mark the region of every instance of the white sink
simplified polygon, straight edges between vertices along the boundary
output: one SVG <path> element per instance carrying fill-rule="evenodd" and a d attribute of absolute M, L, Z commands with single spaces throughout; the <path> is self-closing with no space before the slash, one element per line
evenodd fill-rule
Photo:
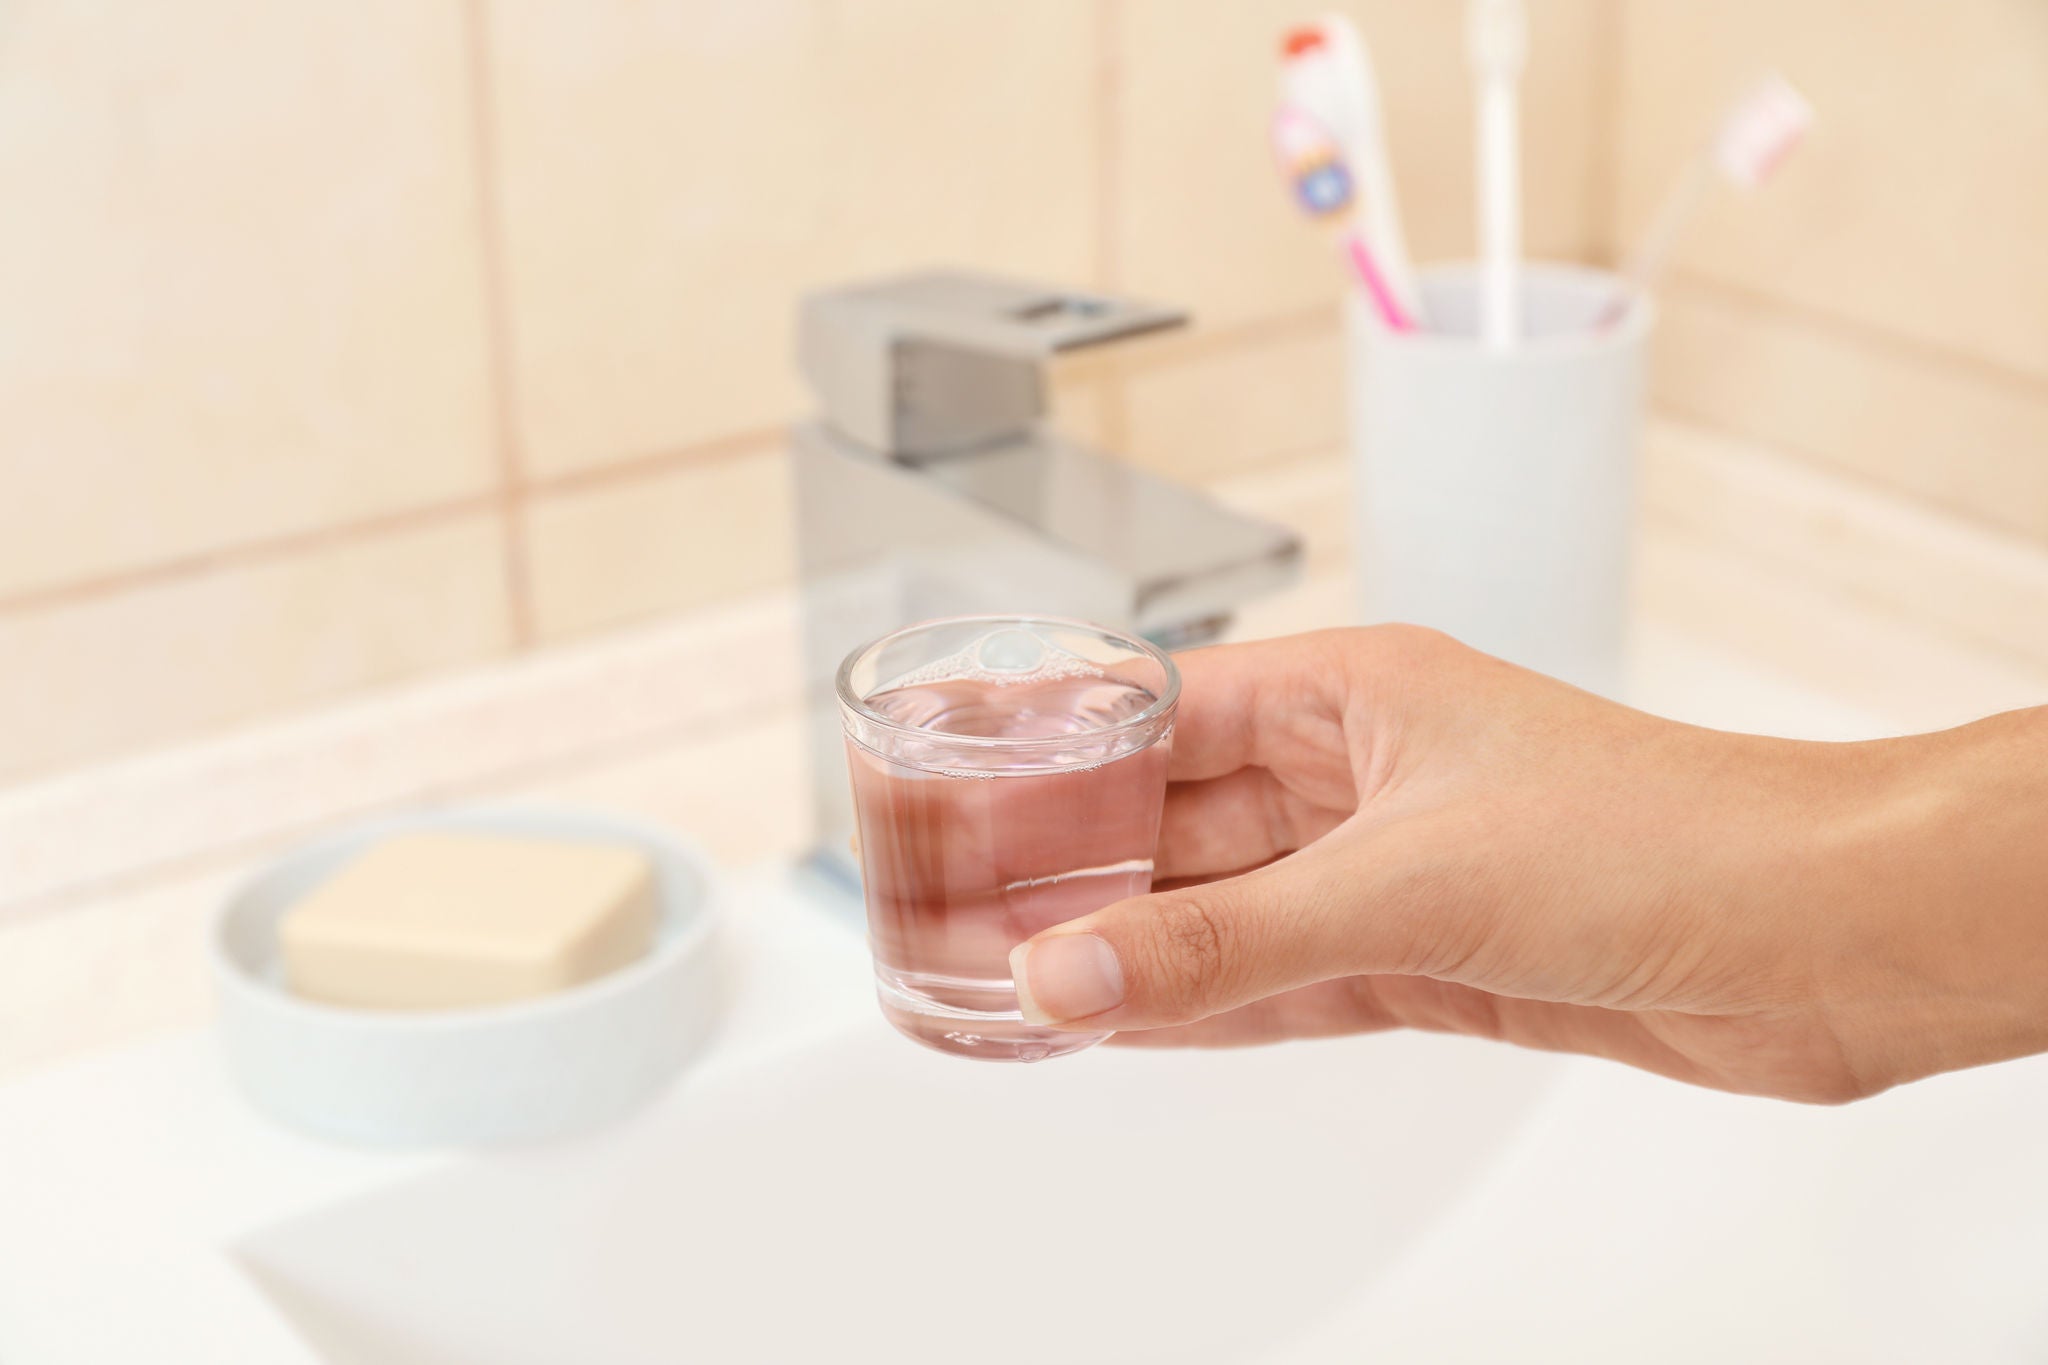
<path fill-rule="evenodd" d="M 1391 1263 L 1501 1149 L 1557 1068 L 1553 1059 L 1449 1039 L 1388 1035 L 1254 1053 L 1130 1054 L 1107 1049 L 1031 1069 L 976 1065 L 919 1051 L 875 1020 L 832 1040 L 702 1086 L 659 1116 L 605 1140 L 467 1163 L 259 1233 L 235 1249 L 242 1265 L 334 1365 L 557 1365 L 561 1362 L 972 1360 L 977 1362 L 1240 1360 L 1329 1315 Z"/>
<path fill-rule="evenodd" d="M 772 878 L 736 882 L 742 979 L 726 1034 L 702 1067 L 647 1114 L 601 1137 L 510 1154 L 370 1153 L 324 1146 L 263 1125 L 233 1093 L 206 1036 L 172 1037 L 0 1089 L 0 1326 L 0 1360 L 28 1365 L 146 1359 L 228 1365 L 636 1365 L 637 1361 L 1172 1362 L 2048 1361 L 2048 1058 L 1940 1078 L 1846 1109 L 1801 1108 L 1698 1091 L 1611 1065 L 1406 1033 L 1220 1055 L 1095 1051 L 1030 1069 L 979 1065 L 927 1054 L 892 1034 L 874 1009 L 859 940 Z M 1878 733 L 1884 726 L 1662 638 L 1644 702 L 1688 720 L 1820 737 Z"/>
<path fill-rule="evenodd" d="M 2048 1344 L 2048 1058 L 1940 1078 L 1844 1109 L 1807 1108 L 1704 1092 L 1608 1064 L 1407 1033 L 1227 1054 L 1093 1053 L 1031 1069 L 982 1066 L 927 1054 L 896 1038 L 872 1011 L 849 934 L 846 952 L 803 981 L 776 965 L 752 982 L 757 1024 L 830 997 L 835 1034 L 696 1079 L 644 1121 L 591 1143 L 455 1163 L 260 1227 L 233 1242 L 236 1263 L 330 1365 L 502 1365 L 702 1361 L 1256 1362 L 1303 1365 L 1340 1361 L 2042 1361 Z M 1882 722 L 1776 688 L 1666 643 L 1649 697 L 1656 710 L 1712 723 L 1829 738 L 1881 732 Z"/>

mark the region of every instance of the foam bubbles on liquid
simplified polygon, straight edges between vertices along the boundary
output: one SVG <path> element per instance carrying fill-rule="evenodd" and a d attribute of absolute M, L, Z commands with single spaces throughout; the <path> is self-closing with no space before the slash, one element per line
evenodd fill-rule
<path fill-rule="evenodd" d="M 965 681 L 1007 687 L 1078 678 L 1107 679 L 1110 675 L 1096 664 L 1048 644 L 1039 637 L 1021 629 L 1008 629 L 986 636 L 954 654 L 923 665 L 890 681 L 885 687 L 874 689 L 879 693 L 950 682 Z"/>

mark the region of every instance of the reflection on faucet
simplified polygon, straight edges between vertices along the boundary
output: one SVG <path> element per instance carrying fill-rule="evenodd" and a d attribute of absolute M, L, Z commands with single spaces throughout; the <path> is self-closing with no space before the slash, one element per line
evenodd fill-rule
<path fill-rule="evenodd" d="M 1045 428 L 1045 363 L 1057 353 L 1179 325 L 1186 316 L 1170 309 L 966 274 L 927 273 L 825 291 L 805 299 L 800 318 L 800 363 L 821 410 L 793 431 L 819 863 L 850 882 L 856 874 L 847 850 L 852 810 L 831 678 L 842 659 L 860 644 L 916 620 L 1002 611 L 1070 617 L 1137 632 L 1171 649 L 1213 640 L 1243 601 L 1291 582 L 1299 568 L 1300 542 L 1290 531 L 1221 509 L 1201 495 L 1083 447 Z"/>

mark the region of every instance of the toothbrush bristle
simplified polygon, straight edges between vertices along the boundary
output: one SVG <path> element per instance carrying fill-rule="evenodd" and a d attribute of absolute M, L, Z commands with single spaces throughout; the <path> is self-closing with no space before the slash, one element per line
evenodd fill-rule
<path fill-rule="evenodd" d="M 1714 154 L 1716 164 L 1727 179 L 1745 188 L 1755 188 L 1770 178 L 1795 149 L 1811 125 L 1813 114 L 1810 104 L 1783 77 L 1773 74 L 1745 93 L 1729 110 L 1716 136 Z"/>

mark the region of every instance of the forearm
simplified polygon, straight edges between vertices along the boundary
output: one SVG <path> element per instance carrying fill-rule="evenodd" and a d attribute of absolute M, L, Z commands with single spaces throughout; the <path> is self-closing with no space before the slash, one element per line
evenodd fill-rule
<path fill-rule="evenodd" d="M 1835 828 L 1825 876 L 1837 889 L 1829 904 L 1812 908 L 1826 919 L 1816 938 L 1816 978 L 1824 1004 L 1856 1067 L 1878 1086 L 2048 1049 L 2048 707 L 2003 715 L 1950 731 L 1867 746 L 1876 759 L 1863 779 L 1869 787 Z"/>

